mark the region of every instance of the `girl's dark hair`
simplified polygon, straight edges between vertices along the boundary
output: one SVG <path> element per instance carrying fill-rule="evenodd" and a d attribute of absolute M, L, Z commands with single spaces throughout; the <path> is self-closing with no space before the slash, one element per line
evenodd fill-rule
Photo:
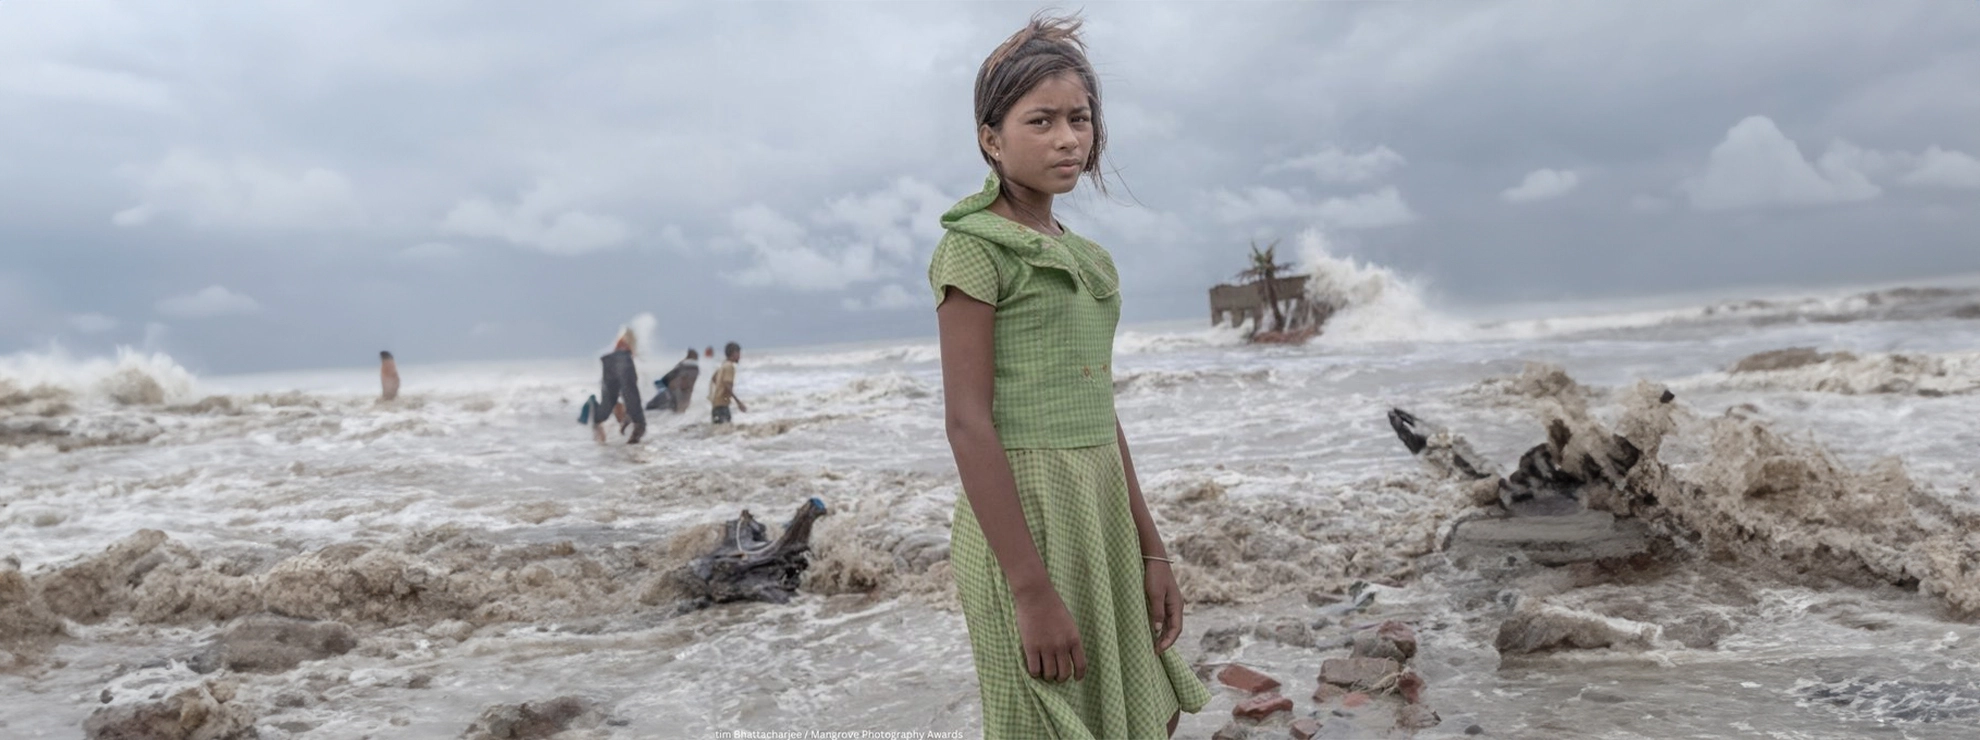
<path fill-rule="evenodd" d="M 1042 10 L 1031 18 L 1026 26 L 997 47 L 981 66 L 975 82 L 975 116 L 977 124 L 998 130 L 1018 100 L 1046 80 L 1064 73 L 1072 73 L 1088 92 L 1091 108 L 1092 144 L 1082 171 L 1090 177 L 1098 188 L 1105 192 L 1100 162 L 1106 139 L 1101 108 L 1100 90 L 1095 72 L 1085 54 L 1085 45 L 1079 34 L 1082 22 L 1077 16 L 1055 16 Z M 1000 164 L 980 147 L 980 156 L 1003 178 Z"/>

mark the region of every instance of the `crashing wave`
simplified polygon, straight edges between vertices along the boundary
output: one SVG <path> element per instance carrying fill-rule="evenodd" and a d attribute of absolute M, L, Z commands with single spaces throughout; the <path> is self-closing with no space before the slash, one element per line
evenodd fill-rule
<path fill-rule="evenodd" d="M 1468 326 L 1428 307 L 1422 284 L 1403 277 L 1385 267 L 1333 255 L 1324 232 L 1311 228 L 1300 236 L 1301 269 L 1308 275 L 1307 296 L 1312 303 L 1332 309 L 1320 335 L 1323 341 L 1380 341 L 1445 340 L 1469 338 Z"/>
<path fill-rule="evenodd" d="M 196 384 L 194 376 L 163 353 L 147 353 L 121 347 L 113 358 L 76 359 L 58 347 L 45 352 L 0 356 L 0 414 L 28 413 L 52 416 L 60 404 L 83 405 L 154 406 L 189 399 Z"/>

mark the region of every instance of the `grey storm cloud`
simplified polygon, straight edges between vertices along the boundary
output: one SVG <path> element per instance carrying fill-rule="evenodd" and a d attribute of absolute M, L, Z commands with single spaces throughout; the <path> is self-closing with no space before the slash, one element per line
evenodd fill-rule
<path fill-rule="evenodd" d="M 204 373 L 357 364 L 384 348 L 414 362 L 590 353 L 630 317 L 651 312 L 660 346 L 816 344 L 932 333 L 924 271 L 943 209 L 982 184 L 971 124 L 971 82 L 982 57 L 1038 7 L 1014 4 L 360 2 L 214 7 L 80 0 L 0 6 L 0 263 L 0 351 L 150 344 Z M 1723 286 L 1886 280 L 1980 269 L 1980 95 L 1980 5 L 1934 1 L 1863 4 L 1838 1 L 1730 3 L 1095 3 L 1083 7 L 1107 113 L 1114 188 L 1072 196 L 1062 219 L 1116 252 L 1130 320 L 1201 316 L 1204 287 L 1236 271 L 1248 242 L 1323 229 L 1333 250 L 1423 279 L 1449 305 L 1648 294 Z"/>

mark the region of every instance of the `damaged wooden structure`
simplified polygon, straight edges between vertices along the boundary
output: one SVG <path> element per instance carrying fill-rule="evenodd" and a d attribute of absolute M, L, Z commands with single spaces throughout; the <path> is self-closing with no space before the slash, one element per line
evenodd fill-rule
<path fill-rule="evenodd" d="M 1252 325 L 1247 335 L 1255 341 L 1302 341 L 1318 334 L 1321 327 L 1333 311 L 1332 307 L 1313 301 L 1307 294 L 1308 275 L 1274 276 L 1269 298 L 1265 281 L 1215 285 L 1208 291 L 1212 326 L 1244 327 L 1248 321 Z M 1273 300 L 1277 301 L 1280 314 L 1285 317 L 1285 329 L 1281 332 L 1273 332 L 1269 327 Z"/>
<path fill-rule="evenodd" d="M 1300 344 L 1318 334 L 1322 323 L 1332 314 L 1334 307 L 1311 300 L 1308 289 L 1309 276 L 1288 273 L 1293 265 L 1279 262 L 1276 250 L 1279 244 L 1276 240 L 1261 248 L 1254 240 L 1250 245 L 1248 267 L 1235 275 L 1236 284 L 1222 284 L 1212 287 L 1210 294 L 1213 326 L 1220 325 L 1227 315 L 1233 327 L 1241 327 L 1247 318 L 1251 320 L 1252 326 L 1245 338 L 1254 343 Z M 1271 322 L 1267 329 L 1266 318 L 1269 314 Z"/>

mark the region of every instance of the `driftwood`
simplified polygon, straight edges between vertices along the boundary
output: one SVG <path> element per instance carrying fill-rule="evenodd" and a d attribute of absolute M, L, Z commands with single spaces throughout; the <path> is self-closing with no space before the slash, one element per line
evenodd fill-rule
<path fill-rule="evenodd" d="M 802 504 L 775 541 L 768 539 L 765 527 L 746 510 L 725 525 L 723 538 L 709 553 L 697 558 L 675 574 L 675 580 L 691 600 L 690 607 L 697 608 L 716 603 L 746 600 L 786 603 L 792 598 L 809 563 L 809 541 L 814 521 L 828 513 L 824 503 L 814 496 Z"/>
<path fill-rule="evenodd" d="M 1400 408 L 1392 408 L 1388 414 L 1389 423 L 1410 453 L 1417 456 L 1427 464 L 1440 471 L 1470 479 L 1499 478 L 1495 466 L 1474 451 L 1464 439 L 1439 426 L 1431 424 Z"/>

